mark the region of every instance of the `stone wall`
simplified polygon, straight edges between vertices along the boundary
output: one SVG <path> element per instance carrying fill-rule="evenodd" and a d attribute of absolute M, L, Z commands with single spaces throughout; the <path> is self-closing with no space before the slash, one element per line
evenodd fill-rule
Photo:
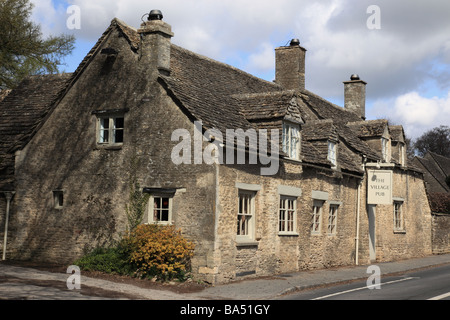
<path fill-rule="evenodd" d="M 217 259 L 217 267 L 216 281 L 225 282 L 238 279 L 242 276 L 258 276 L 289 272 L 305 269 L 321 268 L 354 264 L 355 255 L 356 209 L 358 179 L 347 176 L 336 177 L 331 171 L 323 171 L 305 167 L 298 163 L 287 161 L 283 163 L 279 176 L 263 177 L 259 175 L 257 169 L 240 166 L 220 166 L 220 220 L 217 233 L 220 254 Z M 238 243 L 236 235 L 236 225 L 239 188 L 245 190 L 246 185 L 260 189 L 255 192 L 255 222 L 254 243 Z M 278 232 L 279 225 L 280 185 L 286 188 L 293 187 L 297 190 L 301 188 L 301 196 L 297 196 L 297 206 L 296 233 L 291 235 L 283 235 Z M 324 202 L 321 220 L 321 229 L 319 234 L 311 235 L 313 193 L 317 191 L 328 196 L 328 200 Z M 330 203 L 339 204 L 336 235 L 328 234 L 328 219 Z"/>
<path fill-rule="evenodd" d="M 219 282 L 226 282 L 245 277 L 258 276 L 355 264 L 356 256 L 358 186 L 361 180 L 351 175 L 343 175 L 324 170 L 313 168 L 291 161 L 284 161 L 279 175 L 272 177 L 261 177 L 256 169 L 243 166 L 220 166 L 220 175 L 219 223 L 217 233 L 217 243 L 220 254 L 216 254 L 215 266 L 211 265 L 209 272 L 210 279 Z M 376 260 L 371 262 L 369 244 L 369 223 L 366 204 L 366 180 L 361 183 L 359 222 L 358 263 L 363 265 L 378 262 L 424 256 L 431 254 L 431 216 L 421 176 L 413 172 L 397 170 L 393 173 L 394 184 L 394 199 L 403 201 L 402 209 L 405 229 L 401 231 L 394 231 L 393 212 L 393 205 L 378 205 L 376 209 L 375 230 L 375 240 Z M 236 219 L 238 207 L 238 194 L 240 187 L 245 190 L 246 186 L 251 190 L 255 190 L 255 229 L 253 242 L 240 244 L 236 235 Z M 278 232 L 278 221 L 280 197 L 279 186 L 294 187 L 301 190 L 301 196 L 297 197 L 297 207 L 296 234 L 283 235 Z M 322 206 L 321 229 L 319 233 L 311 233 L 313 201 L 317 195 L 327 197 Z M 339 205 L 338 209 L 336 234 L 331 235 L 327 232 L 330 204 Z"/>
<path fill-rule="evenodd" d="M 432 213 L 432 248 L 433 254 L 442 254 L 450 252 L 450 214 L 442 214 Z"/>
<path fill-rule="evenodd" d="M 392 261 L 398 259 L 404 259 L 423 256 L 431 254 L 431 214 L 425 191 L 423 180 L 420 175 L 412 171 L 395 170 L 393 176 L 393 195 L 394 201 L 398 201 L 402 203 L 401 207 L 403 222 L 403 228 L 399 230 L 394 229 L 394 205 L 376 205 L 376 225 L 375 233 L 376 261 Z"/>
<path fill-rule="evenodd" d="M 193 136 L 193 124 L 172 100 L 158 83 L 147 74 L 145 68 L 137 68 L 138 57 L 125 47 L 129 45 L 125 38 L 112 34 L 102 46 L 116 49 L 119 53 L 114 62 L 105 55 L 98 53 L 43 126 L 28 145 L 17 157 L 17 190 L 11 236 L 15 240 L 10 252 L 13 258 L 25 260 L 29 259 L 61 263 L 71 263 L 84 253 L 98 246 L 109 245 L 121 237 L 128 228 L 125 206 L 129 198 L 129 185 L 131 177 L 136 176 L 141 188 L 174 188 L 178 190 L 173 199 L 173 222 L 187 238 L 196 244 L 195 257 L 192 263 L 194 270 L 205 267 L 214 247 L 214 214 L 215 184 L 214 167 L 205 165 L 175 165 L 171 160 L 171 150 L 179 142 L 171 140 L 172 131 L 183 127 Z M 125 130 L 123 146 L 97 146 L 97 118 L 95 112 L 107 111 L 113 109 L 124 110 Z M 62 209 L 54 209 L 53 193 L 56 189 L 64 192 L 64 205 Z"/>

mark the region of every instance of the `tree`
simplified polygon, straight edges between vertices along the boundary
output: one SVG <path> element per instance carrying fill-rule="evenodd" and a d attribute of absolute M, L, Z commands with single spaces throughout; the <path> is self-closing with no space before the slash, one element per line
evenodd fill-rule
<path fill-rule="evenodd" d="M 430 130 L 426 132 L 421 136 L 415 140 L 414 145 L 418 155 L 421 157 L 425 156 L 426 153 L 430 151 L 445 157 L 450 157 L 450 127 L 446 126 L 441 126 Z"/>
<path fill-rule="evenodd" d="M 0 0 L 0 89 L 10 89 L 17 85 L 22 79 L 29 75 L 47 73 L 54 73 L 58 72 L 58 65 L 62 65 L 62 59 L 67 55 L 71 53 L 74 47 L 75 38 L 71 35 L 50 36 L 46 39 L 43 38 L 40 26 L 30 21 L 33 5 L 27 0 Z"/>

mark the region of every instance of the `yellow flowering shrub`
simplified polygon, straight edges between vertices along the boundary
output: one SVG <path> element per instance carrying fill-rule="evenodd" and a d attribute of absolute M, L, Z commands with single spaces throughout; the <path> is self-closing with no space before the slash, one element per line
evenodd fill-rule
<path fill-rule="evenodd" d="M 139 225 L 136 229 L 125 236 L 123 240 L 129 250 L 130 262 L 136 266 L 136 275 L 140 277 L 157 277 L 164 280 L 176 278 L 183 278 L 186 273 L 190 271 L 190 260 L 194 251 L 194 244 L 183 237 L 180 230 L 176 230 L 174 226 L 148 225 Z"/>

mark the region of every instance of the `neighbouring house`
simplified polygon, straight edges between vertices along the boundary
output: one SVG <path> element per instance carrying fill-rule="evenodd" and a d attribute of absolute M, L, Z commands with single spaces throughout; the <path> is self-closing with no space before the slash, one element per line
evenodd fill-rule
<path fill-rule="evenodd" d="M 196 245 L 192 266 L 195 277 L 213 283 L 223 283 L 246 277 L 269 275 L 300 270 L 387 261 L 431 254 L 431 213 L 421 171 L 407 164 L 402 126 L 390 126 L 386 120 L 365 120 L 365 83 L 356 74 L 344 83 L 345 106 L 340 108 L 306 89 L 306 49 L 294 38 L 289 45 L 276 48 L 276 78 L 274 82 L 265 81 L 233 67 L 187 50 L 171 43 L 174 34 L 159 11 L 151 11 L 148 20 L 136 29 L 115 18 L 74 73 L 29 77 L 0 102 L 0 192 L 6 196 L 0 198 L 1 251 L 10 259 L 71 263 L 89 249 L 110 244 L 128 229 L 125 207 L 129 200 L 130 183 L 135 177 L 150 199 L 143 223 L 173 224 Z"/>
<path fill-rule="evenodd" d="M 423 157 L 414 157 L 413 164 L 424 172 L 424 177 L 429 201 L 432 213 L 432 247 L 433 253 L 438 254 L 446 253 L 450 252 L 450 158 L 442 156 L 430 151 Z"/>

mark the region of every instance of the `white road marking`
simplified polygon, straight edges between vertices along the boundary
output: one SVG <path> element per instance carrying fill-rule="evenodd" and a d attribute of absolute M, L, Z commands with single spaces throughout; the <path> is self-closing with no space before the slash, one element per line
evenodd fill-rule
<path fill-rule="evenodd" d="M 417 279 L 416 277 L 409 277 L 401 279 L 382 283 L 381 283 L 377 285 L 366 286 L 358 288 L 352 289 L 331 294 L 325 296 L 319 297 L 312 299 L 313 300 L 318 300 L 325 299 L 330 297 L 339 295 L 352 292 L 366 289 L 370 289 L 372 287 L 376 287 L 374 286 L 389 284 L 406 281 L 408 280 Z"/>
<path fill-rule="evenodd" d="M 445 298 L 450 297 L 450 292 L 443 294 L 438 296 L 427 299 L 428 300 L 441 300 Z"/>

